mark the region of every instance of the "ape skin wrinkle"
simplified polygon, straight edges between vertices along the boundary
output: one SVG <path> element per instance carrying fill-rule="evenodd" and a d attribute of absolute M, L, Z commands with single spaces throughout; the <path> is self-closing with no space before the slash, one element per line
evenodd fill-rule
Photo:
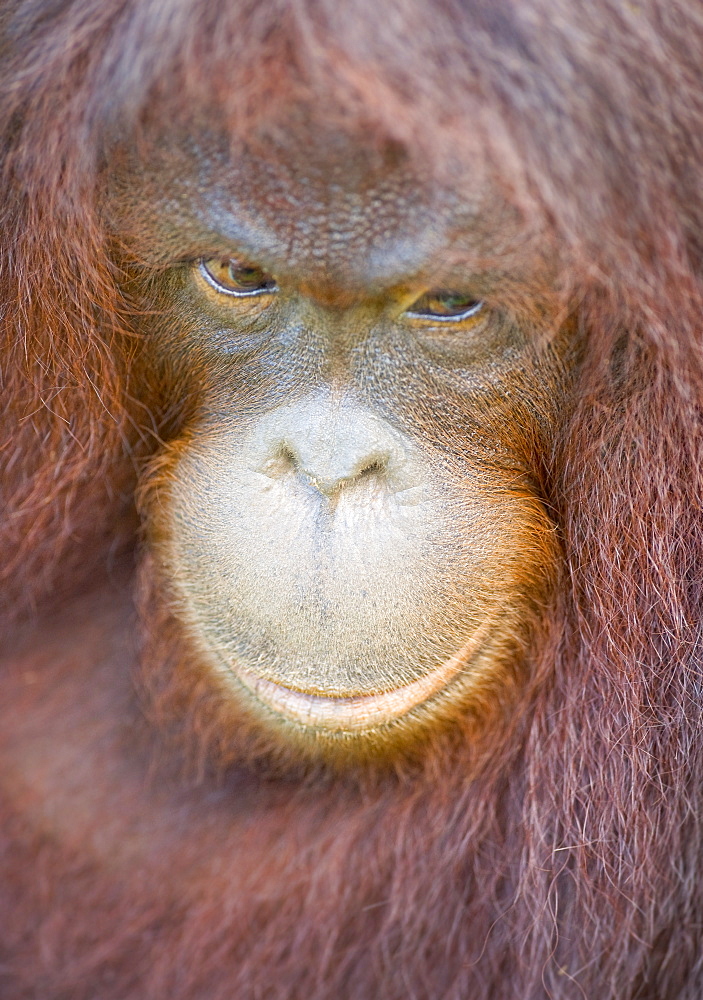
<path fill-rule="evenodd" d="M 350 697 L 326 697 L 293 690 L 257 676 L 240 665 L 236 666 L 236 676 L 260 701 L 287 718 L 304 725 L 343 732 L 359 732 L 392 722 L 428 701 L 451 683 L 468 665 L 480 649 L 490 630 L 488 624 L 472 637 L 459 652 L 416 681 L 392 690 L 371 695 Z"/>

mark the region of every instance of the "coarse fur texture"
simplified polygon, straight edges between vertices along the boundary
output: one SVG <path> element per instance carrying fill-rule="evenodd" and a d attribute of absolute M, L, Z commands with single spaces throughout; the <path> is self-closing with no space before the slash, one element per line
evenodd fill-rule
<path fill-rule="evenodd" d="M 0 283 L 2 302 L 0 538 L 3 620 L 0 995 L 8 1000 L 135 1000 L 523 998 L 693 1000 L 703 993 L 703 723 L 701 661 L 703 443 L 700 418 L 703 221 L 703 12 L 696 1 L 392 0 L 388 3 L 279 0 L 207 4 L 200 0 L 13 0 L 0 12 L 2 175 Z M 241 767 L 230 740 L 220 753 L 210 690 L 195 669 L 173 689 L 149 668 L 180 657 L 178 633 L 161 606 L 134 622 L 153 599 L 148 557 L 134 570 L 138 523 L 132 499 L 141 464 L 158 453 L 163 430 L 130 372 L 137 346 L 98 206 L 105 163 L 126 135 L 147 143 L 161 121 L 210 105 L 236 136 L 275 116 L 294 91 L 302 103 L 326 93 L 342 124 L 414 149 L 439 176 L 458 175 L 473 150 L 480 148 L 524 222 L 526 258 L 548 239 L 564 264 L 559 290 L 576 304 L 584 355 L 539 473 L 563 552 L 560 584 L 533 628 L 518 703 L 486 688 L 486 726 L 477 738 L 469 721 L 423 748 L 421 756 L 382 773 L 259 763 L 251 746 Z"/>

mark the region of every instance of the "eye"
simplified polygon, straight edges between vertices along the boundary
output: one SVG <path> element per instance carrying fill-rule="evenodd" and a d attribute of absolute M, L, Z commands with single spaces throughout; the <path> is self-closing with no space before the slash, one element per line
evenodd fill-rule
<path fill-rule="evenodd" d="M 448 290 L 439 290 L 428 291 L 414 302 L 411 308 L 407 310 L 407 315 L 412 318 L 427 319 L 442 322 L 461 322 L 476 316 L 483 310 L 483 302 L 470 295 Z"/>
<path fill-rule="evenodd" d="M 210 258 L 199 260 L 199 267 L 200 273 L 211 286 L 221 293 L 237 297 L 249 297 L 274 293 L 277 289 L 276 281 L 272 276 L 258 267 L 232 258 Z"/>

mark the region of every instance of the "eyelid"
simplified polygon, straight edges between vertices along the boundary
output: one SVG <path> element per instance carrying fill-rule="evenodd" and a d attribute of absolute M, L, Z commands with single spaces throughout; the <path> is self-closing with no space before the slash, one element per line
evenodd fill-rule
<path fill-rule="evenodd" d="M 272 284 L 245 290 L 230 288 L 218 281 L 206 266 L 207 261 L 217 259 L 214 257 L 210 258 L 200 257 L 196 261 L 200 275 L 206 282 L 210 286 L 219 294 L 241 299 L 249 299 L 267 295 L 271 295 L 278 291 L 278 286 L 272 276 L 262 270 L 262 276 L 271 280 Z M 225 258 L 244 267 L 251 266 L 236 257 Z M 258 269 L 254 265 L 251 269 Z"/>
<path fill-rule="evenodd" d="M 477 302 L 475 307 L 471 307 L 463 312 L 454 315 L 450 314 L 445 315 L 422 312 L 415 312 L 412 310 L 407 310 L 406 315 L 413 319 L 423 320 L 432 323 L 463 323 L 470 319 L 477 317 L 484 309 L 484 302 Z"/>
<path fill-rule="evenodd" d="M 435 324 L 464 323 L 477 317 L 485 311 L 485 301 L 468 294 L 464 294 L 448 289 L 439 288 L 428 290 L 418 297 L 405 309 L 405 315 L 412 319 L 418 320 Z M 443 298 L 451 298 L 464 299 L 468 302 L 466 307 L 455 312 L 450 312 L 433 311 L 429 306 L 433 298 L 439 302 Z M 428 304 L 426 309 L 419 308 L 426 299 Z"/>

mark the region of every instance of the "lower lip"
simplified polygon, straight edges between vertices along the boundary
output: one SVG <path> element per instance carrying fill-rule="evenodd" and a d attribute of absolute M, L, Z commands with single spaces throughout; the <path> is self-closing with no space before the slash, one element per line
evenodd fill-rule
<path fill-rule="evenodd" d="M 489 630 L 488 624 L 477 633 L 454 655 L 413 683 L 385 692 L 368 695 L 355 695 L 348 697 L 327 697 L 294 690 L 257 676 L 239 665 L 235 672 L 239 680 L 263 704 L 289 720 L 313 729 L 342 733 L 355 733 L 377 728 L 397 720 L 430 699 L 451 683 L 466 667 L 481 647 Z"/>

